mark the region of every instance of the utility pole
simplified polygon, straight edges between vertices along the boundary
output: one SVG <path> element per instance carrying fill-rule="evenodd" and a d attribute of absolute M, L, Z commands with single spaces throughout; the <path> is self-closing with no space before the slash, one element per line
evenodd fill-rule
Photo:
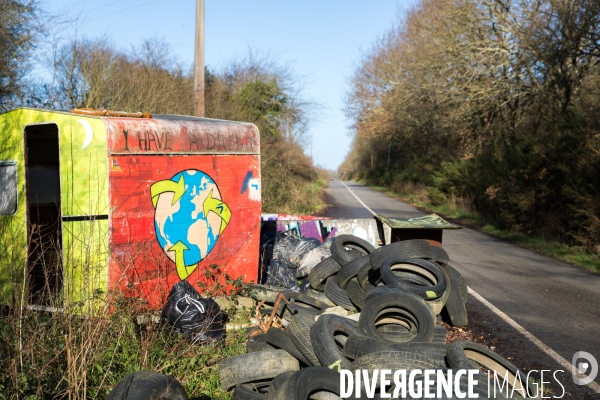
<path fill-rule="evenodd" d="M 200 117 L 204 116 L 205 109 L 204 102 L 204 89 L 205 85 L 204 70 L 204 0 L 196 0 L 196 21 L 195 44 L 194 73 L 195 103 L 196 101 L 196 115 Z"/>

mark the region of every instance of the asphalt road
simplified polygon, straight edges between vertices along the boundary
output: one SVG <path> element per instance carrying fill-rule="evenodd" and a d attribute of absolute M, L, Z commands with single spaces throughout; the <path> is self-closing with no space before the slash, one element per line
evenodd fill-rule
<path fill-rule="evenodd" d="M 600 361 L 600 276 L 580 269 L 468 228 L 460 230 L 446 230 L 443 235 L 443 246 L 449 254 L 452 264 L 466 279 L 468 286 L 564 358 L 570 362 L 577 351 L 586 351 Z M 351 194 L 350 190 L 375 213 L 388 217 L 407 218 L 425 215 L 421 211 L 408 204 L 356 183 L 331 180 L 326 191 L 327 201 L 331 206 L 321 215 L 342 218 L 369 218 L 373 215 Z M 594 381 L 600 384 L 600 373 Z"/>

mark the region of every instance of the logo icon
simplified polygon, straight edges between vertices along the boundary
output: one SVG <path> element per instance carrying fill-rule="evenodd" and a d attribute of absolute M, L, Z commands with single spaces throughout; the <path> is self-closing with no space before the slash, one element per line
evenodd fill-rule
<path fill-rule="evenodd" d="M 587 385 L 593 381 L 596 377 L 598 373 L 598 363 L 596 359 L 589 353 L 584 351 L 579 351 L 574 354 L 572 361 L 572 377 L 575 384 L 580 385 Z M 586 361 L 581 361 L 583 359 Z M 585 375 L 587 372 L 587 376 Z"/>
<path fill-rule="evenodd" d="M 166 255 L 175 263 L 179 278 L 184 281 L 197 267 L 199 262 L 208 255 L 227 226 L 231 218 L 231 212 L 229 208 L 223 201 L 218 187 L 212 178 L 202 171 L 190 169 L 178 173 L 170 179 L 155 182 L 150 188 L 151 201 L 155 210 L 155 219 L 154 223 L 157 239 Z"/>

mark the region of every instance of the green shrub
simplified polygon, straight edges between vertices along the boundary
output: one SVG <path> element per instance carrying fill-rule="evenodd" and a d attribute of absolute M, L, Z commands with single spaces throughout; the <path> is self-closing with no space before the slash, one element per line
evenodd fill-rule
<path fill-rule="evenodd" d="M 428 187 L 427 189 L 427 193 L 430 204 L 437 206 L 442 204 L 446 201 L 446 196 L 438 189 L 434 187 Z"/>

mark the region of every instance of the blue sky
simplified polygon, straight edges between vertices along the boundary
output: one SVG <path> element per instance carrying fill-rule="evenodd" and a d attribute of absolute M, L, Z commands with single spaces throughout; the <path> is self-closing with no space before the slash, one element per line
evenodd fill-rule
<path fill-rule="evenodd" d="M 323 107 L 318 120 L 311 125 L 309 133 L 313 140 L 305 142 L 305 153 L 312 156 L 316 164 L 330 169 L 336 169 L 349 151 L 352 138 L 343 111 L 343 96 L 348 87 L 347 81 L 360 57 L 392 23 L 398 13 L 407 9 L 414 0 L 320 0 L 275 1 L 271 0 L 205 0 L 205 64 L 214 69 L 246 54 L 249 48 L 276 56 L 280 63 L 289 65 L 303 81 L 304 95 L 319 102 Z M 93 0 L 45 0 L 46 8 L 51 12 L 80 17 L 79 35 L 90 37 L 106 35 L 118 45 L 126 48 L 138 44 L 144 39 L 155 37 L 172 44 L 174 52 L 180 60 L 191 65 L 193 61 L 195 19 L 195 0 L 107 0 L 103 3 Z"/>

